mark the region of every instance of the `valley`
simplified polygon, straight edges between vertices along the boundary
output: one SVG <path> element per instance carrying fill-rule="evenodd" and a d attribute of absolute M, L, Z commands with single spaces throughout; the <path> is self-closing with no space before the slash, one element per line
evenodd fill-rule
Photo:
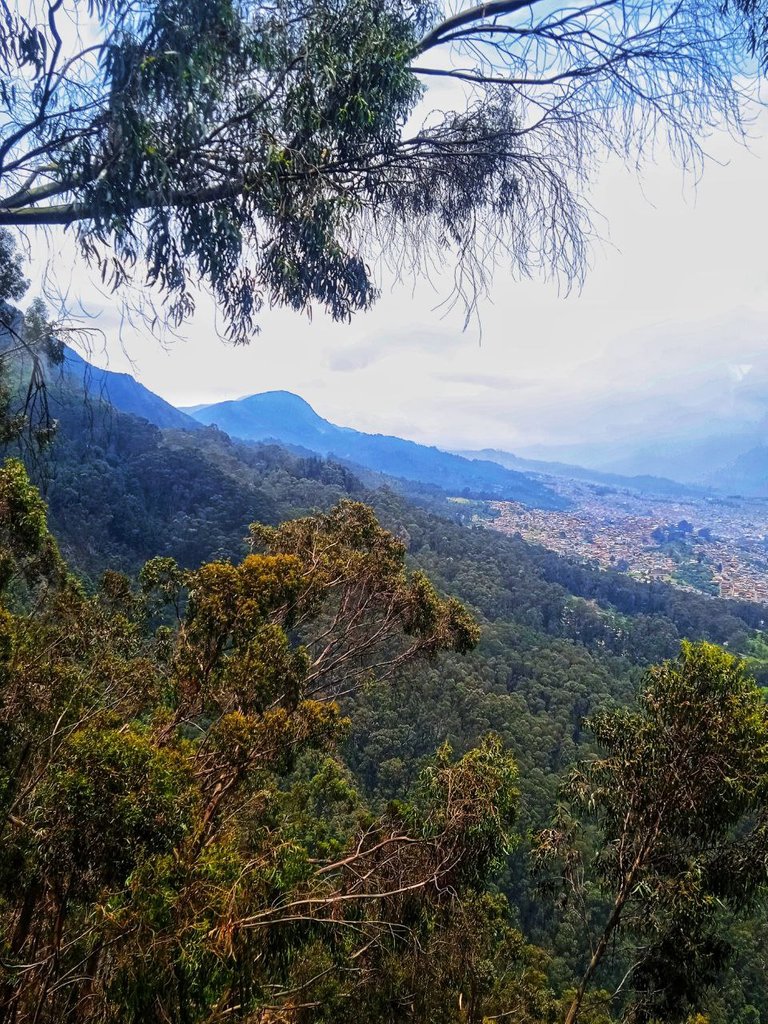
<path fill-rule="evenodd" d="M 768 0 L 327 0 L 264 2 L 2 0 L 0 57 L 0 1024 L 768 1024 L 768 281 L 765 274 L 768 44 Z"/>
<path fill-rule="evenodd" d="M 197 439 L 193 447 L 202 448 L 204 430 L 218 430 L 246 445 L 279 444 L 299 455 L 329 458 L 366 477 L 370 487 L 386 483 L 405 494 L 430 493 L 437 509 L 451 495 L 451 506 L 468 518 L 506 534 L 517 534 L 556 553 L 627 574 L 642 582 L 661 581 L 679 589 L 708 596 L 768 603 L 768 498 L 732 496 L 654 476 L 626 477 L 563 464 L 534 462 L 500 451 L 451 453 L 396 437 L 366 434 L 326 421 L 302 398 L 288 392 L 269 392 L 211 406 L 176 409 L 128 376 L 93 368 L 67 349 L 64 376 L 95 398 L 107 398 L 115 409 L 147 419 L 157 427 L 177 429 Z"/>
<path fill-rule="evenodd" d="M 517 502 L 489 501 L 490 525 L 503 534 L 519 534 L 526 540 L 561 554 L 595 563 L 606 569 L 616 569 L 644 581 L 660 580 L 685 590 L 722 597 L 768 603 L 768 500 L 681 492 L 680 496 L 656 495 L 575 480 L 547 478 L 547 483 L 569 504 L 565 510 L 530 509 Z"/>

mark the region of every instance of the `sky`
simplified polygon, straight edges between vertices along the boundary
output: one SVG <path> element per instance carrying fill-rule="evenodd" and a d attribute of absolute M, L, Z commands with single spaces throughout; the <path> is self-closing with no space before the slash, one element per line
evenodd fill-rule
<path fill-rule="evenodd" d="M 764 419 L 768 387 L 768 188 L 768 116 L 761 117 L 748 150 L 721 136 L 708 141 L 711 157 L 699 182 L 686 179 L 664 155 L 641 178 L 615 160 L 605 166 L 589 197 L 602 217 L 596 224 L 605 241 L 593 247 L 587 280 L 581 292 L 562 296 L 551 283 L 514 280 L 500 267 L 490 297 L 480 305 L 481 332 L 475 323 L 464 330 L 460 311 L 446 315 L 438 307 L 445 294 L 423 281 L 386 285 L 377 307 L 346 325 L 278 310 L 263 314 L 260 334 L 245 348 L 226 346 L 217 335 L 215 312 L 206 298 L 177 340 L 161 346 L 145 327 L 121 324 L 115 303 L 90 280 L 66 243 L 52 237 L 52 262 L 58 277 L 83 303 L 106 339 L 90 356 L 95 363 L 130 373 L 175 405 L 206 403 L 281 388 L 302 395 L 326 419 L 365 431 L 389 433 L 452 449 L 498 448 L 519 453 L 601 462 L 594 454 L 617 444 L 660 443 L 737 429 Z"/>

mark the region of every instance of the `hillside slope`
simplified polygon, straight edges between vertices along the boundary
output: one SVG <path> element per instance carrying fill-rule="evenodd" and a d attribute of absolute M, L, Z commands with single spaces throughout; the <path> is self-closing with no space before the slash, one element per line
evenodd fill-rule
<path fill-rule="evenodd" d="M 483 449 L 475 451 L 460 451 L 456 453 L 466 458 L 491 461 L 513 470 L 572 480 L 581 480 L 642 493 L 667 496 L 681 496 L 702 493 L 704 489 L 667 478 L 644 474 L 630 476 L 602 471 L 567 463 L 524 458 L 509 452 L 492 449 Z"/>
<path fill-rule="evenodd" d="M 198 429 L 199 425 L 195 419 L 176 408 L 126 373 L 120 373 L 95 367 L 72 349 L 67 346 L 61 372 L 72 380 L 73 385 L 80 385 L 90 398 L 102 399 L 119 411 L 140 417 L 160 428 Z"/>
<path fill-rule="evenodd" d="M 516 500 L 532 507 L 553 509 L 565 507 L 564 501 L 541 482 L 492 462 L 466 459 L 460 456 L 393 436 L 368 434 L 336 425 L 318 415 L 307 402 L 290 392 L 279 391 L 253 395 L 237 400 L 185 409 L 202 424 L 217 426 L 233 436 L 250 441 L 274 441 L 307 449 L 325 457 L 332 456 L 391 476 L 438 486 L 451 493 Z"/>

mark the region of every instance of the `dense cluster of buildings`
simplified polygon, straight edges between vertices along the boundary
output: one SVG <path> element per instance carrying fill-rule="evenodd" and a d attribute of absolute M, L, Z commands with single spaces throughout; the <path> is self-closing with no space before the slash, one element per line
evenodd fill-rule
<path fill-rule="evenodd" d="M 495 517 L 491 525 L 504 533 L 519 533 L 528 540 L 569 556 L 595 561 L 604 568 L 615 568 L 641 579 L 660 579 L 689 590 L 768 603 L 768 502 L 755 499 L 718 498 L 705 495 L 673 499 L 566 480 L 546 481 L 572 502 L 568 511 L 548 511 L 532 509 L 515 502 L 491 502 Z"/>

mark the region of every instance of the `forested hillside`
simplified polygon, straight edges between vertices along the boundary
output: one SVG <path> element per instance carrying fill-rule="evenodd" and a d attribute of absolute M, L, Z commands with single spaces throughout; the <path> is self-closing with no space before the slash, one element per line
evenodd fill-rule
<path fill-rule="evenodd" d="M 745 653 L 759 651 L 765 608 L 745 603 L 713 600 L 569 561 L 514 537 L 505 537 L 468 521 L 473 508 L 448 502 L 438 492 L 408 495 L 368 474 L 364 484 L 350 469 L 313 457 L 301 457 L 279 448 L 238 443 L 214 428 L 164 431 L 93 399 L 85 403 L 79 389 L 59 380 L 49 396 L 60 426 L 50 447 L 27 462 L 49 505 L 52 528 L 68 561 L 93 588 L 104 571 L 119 569 L 134 575 L 146 560 L 161 555 L 192 571 L 213 558 L 237 564 L 248 552 L 248 524 L 257 521 L 271 526 L 313 512 L 325 512 L 349 498 L 371 505 L 384 526 L 404 541 L 410 569 L 425 572 L 443 594 L 462 601 L 482 626 L 477 649 L 403 667 L 390 678 L 370 683 L 340 701 L 353 723 L 342 744 L 344 760 L 371 806 L 382 807 L 413 789 L 441 745 L 447 742 L 457 755 L 471 752 L 491 730 L 513 754 L 519 770 L 519 829 L 531 835 L 551 821 L 567 771 L 592 745 L 584 720 L 610 701 L 630 701 L 645 666 L 676 655 L 682 638 L 707 639 Z M 530 940 L 549 951 L 545 974 L 553 991 L 566 989 L 583 963 L 584 945 L 578 921 L 567 914 L 563 921 L 532 879 L 528 839 L 523 839 L 497 878 L 511 900 L 512 917 Z M 713 1023 L 750 1019 L 748 1006 L 766 1007 L 755 991 L 766 981 L 755 929 L 734 933 L 744 966 L 740 977 L 731 976 L 727 996 L 708 989 L 705 1000 Z M 605 984 L 622 969 L 620 956 L 603 976 Z M 600 900 L 588 897 L 589 915 L 599 914 Z M 753 658 L 753 668 L 762 676 L 762 662 Z"/>
<path fill-rule="evenodd" d="M 419 483 L 441 487 L 454 493 L 483 497 L 497 497 L 518 501 L 535 508 L 563 508 L 567 503 L 543 482 L 489 460 L 471 459 L 397 437 L 366 433 L 334 424 L 323 418 L 302 398 L 288 392 L 267 392 L 232 401 L 190 408 L 186 411 L 202 424 L 218 426 L 236 438 L 255 441 L 269 441 L 302 447 L 319 455 L 352 462 L 372 470 Z"/>
<path fill-rule="evenodd" d="M 489 727 L 508 732 L 518 755 L 542 775 L 535 785 L 549 793 L 544 804 L 531 804 L 529 812 L 542 822 L 550 811 L 558 783 L 556 771 L 573 760 L 580 737 L 580 721 L 607 695 L 627 694 L 639 667 L 676 655 L 682 638 L 707 639 L 748 655 L 765 623 L 766 608 L 751 603 L 706 599 L 662 583 L 642 583 L 616 571 L 604 571 L 471 524 L 472 506 L 449 503 L 441 493 L 397 493 L 390 482 L 369 474 L 365 484 L 348 468 L 318 458 L 298 456 L 276 446 L 239 443 L 213 427 L 194 432 L 161 429 L 95 400 L 86 404 L 76 386 L 53 385 L 51 401 L 60 426 L 50 449 L 30 462 L 30 469 L 48 503 L 52 527 L 69 561 L 94 584 L 106 568 L 135 573 L 148 558 L 168 555 L 190 569 L 216 557 L 237 561 L 247 550 L 248 525 L 255 521 L 271 525 L 316 511 L 327 511 L 345 497 L 370 503 L 384 525 L 405 540 L 410 563 L 428 574 L 442 590 L 466 603 L 485 625 L 479 650 L 468 659 L 444 662 L 438 671 L 423 671 L 423 693 L 410 676 L 407 690 L 375 710 L 376 728 L 360 740 L 360 768 L 369 784 L 393 796 L 403 778 L 418 772 L 418 760 L 445 738 L 465 748 Z M 537 776 L 526 771 L 524 786 Z"/>

